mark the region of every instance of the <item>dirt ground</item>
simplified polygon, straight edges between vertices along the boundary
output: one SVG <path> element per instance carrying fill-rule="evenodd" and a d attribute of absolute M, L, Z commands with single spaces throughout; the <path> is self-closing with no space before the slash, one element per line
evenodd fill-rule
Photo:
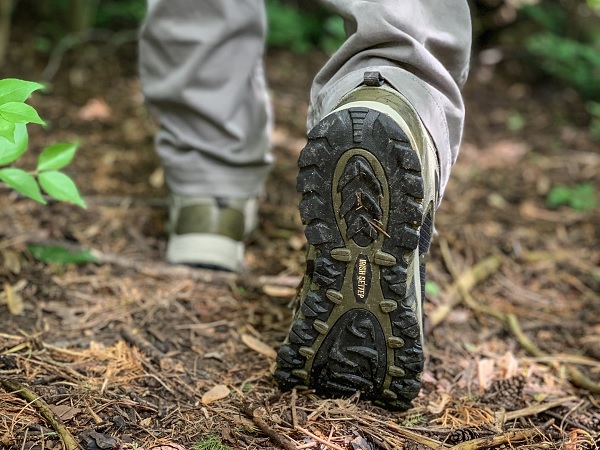
<path fill-rule="evenodd" d="M 321 399 L 308 392 L 279 393 L 271 376 L 275 350 L 286 334 L 292 315 L 287 306 L 302 273 L 305 239 L 296 206 L 296 158 L 302 146 L 309 82 L 326 57 L 320 53 L 297 56 L 277 49 L 269 52 L 266 63 L 277 123 L 273 134 L 276 163 L 262 200 L 260 227 L 248 240 L 247 273 L 241 277 L 165 265 L 164 189 L 160 167 L 151 143 L 155 127 L 144 106 L 135 69 L 135 43 L 130 39 L 108 38 L 68 51 L 41 55 L 27 39 L 13 48 L 0 76 L 50 81 L 50 90 L 30 100 L 49 124 L 46 129 L 30 126 L 31 152 L 18 164 L 31 168 L 40 149 L 51 142 L 79 140 L 82 146 L 69 170 L 86 198 L 88 210 L 57 202 L 45 208 L 2 187 L 0 198 L 0 278 L 4 287 L 0 297 L 0 448 L 14 450 L 97 449 L 363 449 L 482 448 L 597 449 L 600 444 L 600 208 L 582 211 L 565 206 L 550 210 L 545 200 L 553 186 L 590 184 L 600 193 L 600 146 L 590 138 L 581 100 L 570 90 L 546 83 L 525 85 L 475 61 L 465 93 L 468 115 L 461 154 L 437 217 L 437 233 L 428 263 L 427 334 L 427 369 L 422 380 L 424 387 L 410 411 L 391 413 L 355 397 L 348 399 Z M 31 244 L 59 245 L 72 250 L 93 249 L 97 263 L 63 264 L 38 262 L 27 246 Z M 9 303 L 22 307 L 20 314 L 10 314 Z"/>

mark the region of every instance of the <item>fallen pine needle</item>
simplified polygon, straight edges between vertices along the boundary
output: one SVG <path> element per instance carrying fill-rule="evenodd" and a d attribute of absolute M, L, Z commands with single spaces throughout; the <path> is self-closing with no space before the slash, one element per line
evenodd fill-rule
<path fill-rule="evenodd" d="M 569 401 L 577 400 L 577 397 L 573 396 L 558 399 L 554 401 L 549 402 L 531 406 L 521 409 L 513 411 L 506 412 L 504 416 L 505 421 L 508 421 L 527 416 L 536 415 L 553 408 L 561 405 Z"/>
<path fill-rule="evenodd" d="M 449 288 L 448 293 L 450 299 L 448 303 L 441 305 L 434 310 L 430 316 L 430 327 L 434 328 L 440 325 L 448 316 L 453 309 L 463 301 L 464 294 L 470 291 L 478 284 L 485 280 L 498 271 L 502 264 L 503 260 L 499 255 L 491 255 L 456 277 L 453 285 Z"/>
<path fill-rule="evenodd" d="M 372 422 L 382 425 L 401 436 L 410 440 L 424 445 L 429 448 L 434 449 L 446 448 L 446 445 L 439 441 L 419 434 L 406 428 L 384 421 L 370 417 L 368 421 L 362 418 L 358 418 L 358 421 L 367 426 L 372 426 Z"/>
<path fill-rule="evenodd" d="M 509 432 L 500 435 L 475 439 L 460 443 L 450 448 L 450 450 L 475 450 L 493 447 L 504 444 L 508 444 L 512 447 L 511 443 L 514 441 L 522 441 L 533 437 L 540 434 L 537 429 L 532 429 L 530 430 L 525 430 Z"/>
<path fill-rule="evenodd" d="M 306 429 L 299 426 L 298 427 L 297 425 L 296 430 L 308 436 L 321 444 L 331 448 L 335 450 L 346 450 L 336 444 L 333 443 L 319 437 L 313 433 Z"/>

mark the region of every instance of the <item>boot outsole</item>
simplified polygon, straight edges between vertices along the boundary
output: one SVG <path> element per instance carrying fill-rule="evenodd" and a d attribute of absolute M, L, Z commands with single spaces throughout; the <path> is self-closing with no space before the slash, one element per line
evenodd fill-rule
<path fill-rule="evenodd" d="M 306 262 L 310 288 L 303 290 L 300 305 L 287 340 L 278 353 L 275 377 L 280 388 L 307 387 L 326 397 L 347 396 L 361 390 L 361 396 L 390 409 L 409 409 L 411 400 L 419 393 L 424 364 L 421 313 L 414 276 L 409 276 L 409 270 L 419 269 L 418 254 L 420 228 L 423 221 L 423 204 L 424 190 L 420 160 L 402 129 L 389 116 L 368 108 L 356 107 L 342 110 L 327 116 L 309 133 L 308 142 L 300 154 L 297 188 L 302 195 L 300 210 L 308 243 L 316 249 L 315 260 Z"/>

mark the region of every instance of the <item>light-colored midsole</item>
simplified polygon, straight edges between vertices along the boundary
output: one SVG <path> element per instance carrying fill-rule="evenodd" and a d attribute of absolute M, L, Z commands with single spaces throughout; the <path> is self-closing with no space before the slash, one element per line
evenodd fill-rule
<path fill-rule="evenodd" d="M 201 264 L 218 266 L 233 271 L 239 271 L 243 268 L 244 247 L 243 243 L 222 235 L 210 234 L 191 233 L 183 235 L 171 235 L 168 243 L 166 257 L 168 262 L 176 264 Z"/>

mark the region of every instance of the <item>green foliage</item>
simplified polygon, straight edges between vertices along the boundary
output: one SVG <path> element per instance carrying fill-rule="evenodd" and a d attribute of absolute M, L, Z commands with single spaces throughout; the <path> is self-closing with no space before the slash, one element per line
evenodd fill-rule
<path fill-rule="evenodd" d="M 600 99 L 600 31 L 598 27 L 600 21 L 596 19 L 596 24 L 585 26 L 573 26 L 574 24 L 585 23 L 587 14 L 593 17 L 592 8 L 597 8 L 600 0 L 588 1 L 588 7 L 584 4 L 579 5 L 575 8 L 566 8 L 558 2 L 548 1 L 523 7 L 524 14 L 536 23 L 540 30 L 531 34 L 526 40 L 525 44 L 528 51 L 535 59 L 541 70 L 549 75 L 565 82 L 581 93 L 585 98 Z"/>
<path fill-rule="evenodd" d="M 100 2 L 97 10 L 95 19 L 93 22 L 96 27 L 103 28 L 113 29 L 117 26 L 120 27 L 127 26 L 134 27 L 141 23 L 145 15 L 146 9 L 146 0 L 113 0 L 111 1 L 105 0 Z"/>
<path fill-rule="evenodd" d="M 547 205 L 551 208 L 557 208 L 561 206 L 568 206 L 577 211 L 591 211 L 596 207 L 597 201 L 595 190 L 591 183 L 583 183 L 570 187 L 559 185 L 552 187 L 547 196 L 546 201 Z"/>
<path fill-rule="evenodd" d="M 13 167 L 0 167 L 0 180 L 18 192 L 42 204 L 46 203 L 39 186 L 51 197 L 57 200 L 71 202 L 85 208 L 85 202 L 81 197 L 76 186 L 69 176 L 59 171 L 71 162 L 77 149 L 77 144 L 53 144 L 43 150 L 38 157 L 36 171 L 28 172 L 22 169 Z M 31 93 L 42 88 L 41 84 L 15 79 L 0 80 L 0 166 L 8 166 L 15 162 L 26 152 L 28 145 L 28 135 L 26 126 L 28 123 L 45 124 L 34 108 L 24 103 Z"/>
<path fill-rule="evenodd" d="M 26 246 L 33 257 L 38 260 L 45 263 L 70 264 L 96 263 L 99 261 L 87 250 L 72 251 L 60 246 L 46 245 L 37 245 L 31 244 Z"/>
<path fill-rule="evenodd" d="M 584 43 L 568 38 L 556 35 L 550 32 L 543 32 L 530 37 L 527 42 L 527 49 L 540 60 L 541 68 L 549 74 L 568 83 L 588 98 L 600 98 L 600 50 L 600 34 L 595 42 Z"/>
<path fill-rule="evenodd" d="M 430 280 L 426 280 L 425 287 L 425 291 L 426 295 L 433 297 L 439 297 L 441 290 L 437 283 L 434 283 L 436 282 Z"/>
<path fill-rule="evenodd" d="M 589 113 L 591 117 L 589 126 L 589 130 L 592 138 L 596 140 L 600 140 L 600 102 L 595 102 L 591 101 L 586 103 L 586 109 Z"/>
<path fill-rule="evenodd" d="M 281 0 L 267 0 L 266 4 L 269 27 L 267 38 L 267 45 L 286 48 L 296 53 L 305 53 L 317 47 L 331 53 L 339 47 L 345 38 L 342 19 L 319 10 L 315 12 L 307 12 L 286 4 Z"/>
<path fill-rule="evenodd" d="M 526 119 L 522 114 L 517 111 L 512 111 L 507 119 L 506 125 L 509 131 L 519 131 L 525 127 L 526 123 Z"/>
<path fill-rule="evenodd" d="M 425 418 L 423 414 L 419 413 L 413 413 L 415 414 L 410 414 L 404 418 L 404 419 L 401 424 L 402 426 L 407 427 L 411 427 L 419 425 L 425 422 Z"/>
<path fill-rule="evenodd" d="M 195 444 L 193 448 L 196 450 L 234 450 L 230 446 L 223 444 L 221 440 L 218 436 L 212 434 L 207 436 L 201 441 Z"/>

